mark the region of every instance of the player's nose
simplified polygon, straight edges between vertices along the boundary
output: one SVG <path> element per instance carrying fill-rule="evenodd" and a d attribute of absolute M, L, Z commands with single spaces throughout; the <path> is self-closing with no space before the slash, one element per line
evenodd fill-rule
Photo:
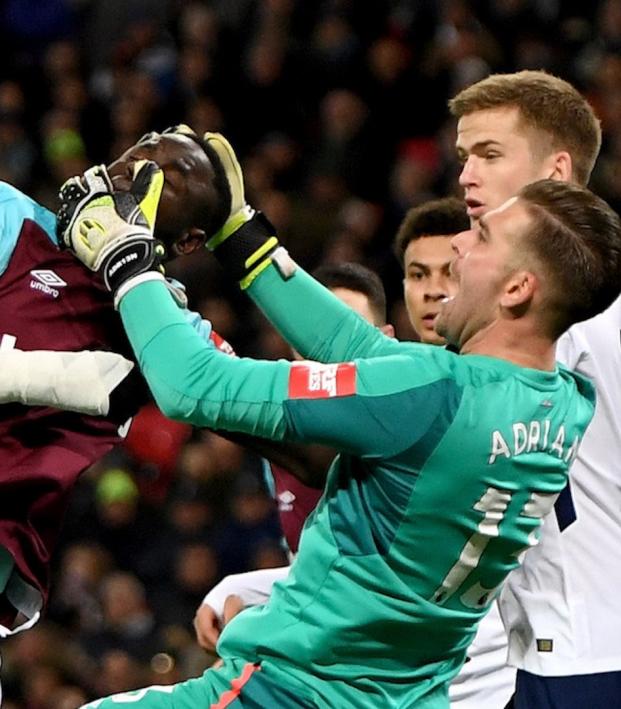
<path fill-rule="evenodd" d="M 464 161 L 459 177 L 459 184 L 463 187 L 469 187 L 478 184 L 478 175 L 476 161 L 472 155 Z"/>

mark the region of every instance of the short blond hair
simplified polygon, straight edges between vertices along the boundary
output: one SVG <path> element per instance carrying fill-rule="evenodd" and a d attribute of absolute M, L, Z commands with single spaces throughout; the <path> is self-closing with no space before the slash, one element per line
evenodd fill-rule
<path fill-rule="evenodd" d="M 601 130 L 600 123 L 588 101 L 569 83 L 544 71 L 528 70 L 510 74 L 494 74 L 466 88 L 449 101 L 450 113 L 457 118 L 482 110 L 514 106 L 519 110 L 520 118 L 524 125 L 546 133 L 552 138 L 551 149 L 556 150 L 565 150 L 572 156 L 573 178 L 579 184 L 586 185 L 592 171 L 601 146 Z"/>

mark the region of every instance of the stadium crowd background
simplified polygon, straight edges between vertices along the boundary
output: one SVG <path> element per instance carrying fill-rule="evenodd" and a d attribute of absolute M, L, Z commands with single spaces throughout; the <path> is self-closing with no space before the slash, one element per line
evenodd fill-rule
<path fill-rule="evenodd" d="M 0 176 L 54 210 L 58 185 L 91 164 L 110 161 L 148 131 L 185 121 L 198 131 L 223 131 L 242 158 L 249 202 L 267 213 L 295 258 L 308 269 L 327 261 L 359 261 L 378 271 L 387 288 L 391 319 L 400 338 L 414 339 L 400 299 L 401 273 L 391 249 L 393 235 L 406 210 L 433 197 L 458 192 L 453 126 L 445 102 L 460 89 L 494 71 L 544 68 L 571 81 L 591 100 L 604 126 L 604 146 L 590 186 L 619 210 L 621 206 L 621 0 L 582 2 L 575 0 L 383 0 L 214 0 L 210 3 L 176 0 L 7 0 L 0 4 Z M 262 482 L 260 459 L 217 436 L 163 420 L 149 408 L 137 420 L 127 445 L 86 473 L 76 491 L 56 560 L 50 609 L 43 623 L 2 644 L 2 680 L 5 709 L 74 709 L 88 697 L 153 683 L 166 684 L 196 675 L 212 661 L 194 642 L 191 619 L 204 594 L 225 574 L 286 563 L 275 508 Z M 232 287 L 206 253 L 174 265 L 169 272 L 187 284 L 191 307 L 203 313 L 240 353 L 270 358 L 289 357 L 288 347 Z"/>

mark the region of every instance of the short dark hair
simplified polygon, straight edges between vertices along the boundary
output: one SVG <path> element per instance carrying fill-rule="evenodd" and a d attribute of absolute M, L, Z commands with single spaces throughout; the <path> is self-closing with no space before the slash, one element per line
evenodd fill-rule
<path fill-rule="evenodd" d="M 526 237 L 527 246 L 553 279 L 548 299 L 551 311 L 552 335 L 558 336 L 574 323 L 591 318 L 608 308 L 621 293 L 621 220 L 605 201 L 579 185 L 552 180 L 541 180 L 524 187 L 517 195 L 535 222 Z"/>
<path fill-rule="evenodd" d="M 571 155 L 575 182 L 587 184 L 601 146 L 601 129 L 599 121 L 589 103 L 572 85 L 560 78 L 541 70 L 526 70 L 509 74 L 494 74 L 464 89 L 448 102 L 451 115 L 457 118 L 482 110 L 514 106 L 518 109 L 522 124 L 543 132 L 550 138 L 547 142 L 551 152 L 555 150 L 565 150 Z"/>
<path fill-rule="evenodd" d="M 411 208 L 406 214 L 400 225 L 395 238 L 394 247 L 397 258 L 402 262 L 406 249 L 411 241 L 428 236 L 450 236 L 471 228 L 466 207 L 463 201 L 455 197 L 448 197 L 426 202 L 419 206 Z"/>
<path fill-rule="evenodd" d="M 328 289 L 343 288 L 361 293 L 367 297 L 371 308 L 379 325 L 386 324 L 387 313 L 386 296 L 382 282 L 376 273 L 361 264 L 350 262 L 322 265 L 313 271 L 312 276 Z"/>

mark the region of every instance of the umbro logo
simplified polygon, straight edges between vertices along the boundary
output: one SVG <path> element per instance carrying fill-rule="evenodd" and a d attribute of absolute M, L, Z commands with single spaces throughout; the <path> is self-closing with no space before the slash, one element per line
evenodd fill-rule
<path fill-rule="evenodd" d="M 55 298 L 59 296 L 59 288 L 65 287 L 68 284 L 53 271 L 46 269 L 31 270 L 30 273 L 33 278 L 30 282 L 30 288 L 42 292 Z"/>
<path fill-rule="evenodd" d="M 287 512 L 293 510 L 293 504 L 296 500 L 296 496 L 289 490 L 285 490 L 277 496 L 278 502 L 278 508 L 280 512 Z"/>

